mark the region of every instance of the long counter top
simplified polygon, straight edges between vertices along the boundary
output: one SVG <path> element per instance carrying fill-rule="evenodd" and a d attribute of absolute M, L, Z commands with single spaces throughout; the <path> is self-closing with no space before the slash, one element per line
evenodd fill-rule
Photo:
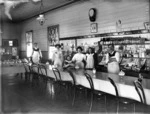
<path fill-rule="evenodd" d="M 127 98 L 136 100 L 140 102 L 140 99 L 137 93 L 133 84 L 134 81 L 138 79 L 137 77 L 125 76 L 120 76 L 116 74 L 106 73 L 100 72 L 96 72 L 95 76 L 91 70 L 81 70 L 83 69 L 74 70 L 76 69 L 72 70 L 72 71 L 76 79 L 77 84 L 82 85 L 88 88 L 90 88 L 89 82 L 88 81 L 84 75 L 85 72 L 89 73 L 92 77 L 94 85 L 95 90 L 98 90 L 109 94 L 116 95 L 114 87 L 112 86 L 108 79 L 108 77 L 111 77 L 115 82 L 117 86 L 119 94 L 119 96 Z M 23 67 L 23 65 L 15 66 L 16 65 L 12 66 L 2 67 L 2 74 L 15 73 L 24 73 L 25 71 Z M 150 106 L 150 79 L 144 79 L 143 78 L 142 83 L 144 90 L 148 106 L 149 104 Z M 64 70 L 60 70 L 60 72 L 62 80 L 67 81 L 72 81 L 72 78 L 68 72 Z M 47 68 L 47 76 L 52 77 L 50 78 L 55 78 L 53 71 L 48 67 Z"/>

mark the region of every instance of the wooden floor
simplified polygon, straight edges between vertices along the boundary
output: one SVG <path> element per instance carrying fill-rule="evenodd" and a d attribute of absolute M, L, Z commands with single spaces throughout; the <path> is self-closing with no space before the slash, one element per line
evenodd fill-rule
<path fill-rule="evenodd" d="M 77 100 L 76 98 L 74 106 L 71 105 L 72 101 L 72 97 L 71 90 L 69 91 L 68 92 L 70 96 L 68 98 L 66 92 L 64 91 L 62 87 L 60 91 L 57 86 L 52 86 L 52 85 L 51 81 L 46 84 L 43 80 L 39 81 L 34 81 L 34 83 L 28 80 L 27 82 L 24 78 L 25 77 L 21 78 L 20 76 L 13 76 L 3 75 L 2 78 L 2 109 L 3 113 L 10 114 L 15 113 L 23 114 L 36 113 L 40 114 L 47 113 L 59 113 L 63 114 L 70 113 L 68 114 L 88 113 L 89 109 L 89 104 L 82 93 L 78 95 Z M 105 110 L 104 100 L 102 99 L 95 99 L 93 105 L 92 112 L 90 113 L 106 113 Z M 116 103 L 114 99 L 114 96 L 108 95 L 107 98 L 107 113 L 116 113 Z M 136 113 L 150 113 L 150 106 L 146 106 L 139 103 L 136 103 Z M 120 105 L 120 113 L 130 113 L 134 110 L 131 104 L 129 107 L 125 107 L 122 105 Z"/>

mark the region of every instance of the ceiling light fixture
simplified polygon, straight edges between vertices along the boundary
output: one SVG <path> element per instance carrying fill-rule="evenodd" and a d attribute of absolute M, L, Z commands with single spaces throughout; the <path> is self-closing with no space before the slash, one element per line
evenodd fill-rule
<path fill-rule="evenodd" d="M 38 22 L 39 20 L 40 25 L 43 25 L 44 24 L 46 19 L 45 18 L 43 13 L 42 15 L 42 11 L 44 7 L 43 2 L 43 0 L 41 0 L 40 10 L 40 14 L 39 15 L 37 18 Z"/>

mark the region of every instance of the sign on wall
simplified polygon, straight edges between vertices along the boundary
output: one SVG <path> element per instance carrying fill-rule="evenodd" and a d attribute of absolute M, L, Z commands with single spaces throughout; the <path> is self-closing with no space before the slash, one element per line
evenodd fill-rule
<path fill-rule="evenodd" d="M 55 44 L 59 43 L 59 25 L 55 25 L 53 26 L 49 26 L 48 29 L 48 38 L 49 44 L 50 46 L 54 46 Z"/>
<path fill-rule="evenodd" d="M 90 27 L 91 31 L 91 33 L 97 33 L 98 31 L 98 24 L 96 23 L 91 23 Z"/>

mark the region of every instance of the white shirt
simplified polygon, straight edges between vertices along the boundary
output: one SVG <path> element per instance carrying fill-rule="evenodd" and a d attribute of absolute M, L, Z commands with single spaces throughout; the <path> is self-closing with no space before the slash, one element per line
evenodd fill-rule
<path fill-rule="evenodd" d="M 116 58 L 116 61 L 119 62 L 120 60 L 120 56 L 119 52 L 116 52 L 114 57 L 113 55 L 111 58 Z M 110 62 L 109 61 L 109 57 L 110 59 L 109 54 L 108 52 L 106 55 L 106 63 Z M 111 52 L 114 53 L 114 52 L 115 51 Z"/>
<path fill-rule="evenodd" d="M 84 54 L 80 53 L 77 53 L 73 56 L 72 61 L 78 62 L 82 62 L 84 58 L 85 61 L 86 60 L 86 56 Z"/>

